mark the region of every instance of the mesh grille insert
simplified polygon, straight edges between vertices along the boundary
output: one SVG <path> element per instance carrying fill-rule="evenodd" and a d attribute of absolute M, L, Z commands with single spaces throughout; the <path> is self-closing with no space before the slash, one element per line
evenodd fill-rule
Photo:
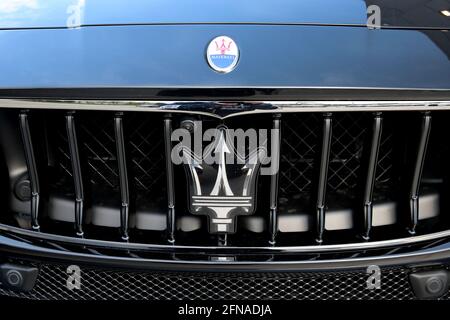
<path fill-rule="evenodd" d="M 368 275 L 364 272 L 300 273 L 243 273 L 223 274 L 207 273 L 203 274 L 181 273 L 160 273 L 112 271 L 88 268 L 82 268 L 81 290 L 70 290 L 66 288 L 66 267 L 59 265 L 42 265 L 36 287 L 29 293 L 16 293 L 0 288 L 0 294 L 36 299 L 82 299 L 93 300 L 116 299 L 174 300 L 185 299 L 199 300 L 206 299 L 271 299 L 342 300 L 359 299 L 364 300 L 385 299 L 389 300 L 414 299 L 408 279 L 408 271 L 404 269 L 392 269 L 382 270 L 381 283 L 381 289 L 367 289 L 367 283 Z"/>

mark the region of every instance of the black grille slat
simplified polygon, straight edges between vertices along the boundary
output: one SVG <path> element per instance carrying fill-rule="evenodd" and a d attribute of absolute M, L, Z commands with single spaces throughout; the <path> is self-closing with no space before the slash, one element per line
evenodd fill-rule
<path fill-rule="evenodd" d="M 269 244 L 275 245 L 276 241 L 276 236 L 278 232 L 278 199 L 279 177 L 279 170 L 271 176 L 270 187 L 270 206 L 269 229 L 270 237 Z M 279 169 L 280 160 L 281 131 L 281 121 L 277 115 L 273 122 L 273 129 L 278 131 L 279 135 L 277 140 L 273 140 L 271 143 L 271 153 L 272 159 L 275 159 L 276 163 L 271 165 Z"/>
<path fill-rule="evenodd" d="M 40 230 L 38 219 L 39 208 L 40 192 L 40 187 L 38 173 L 35 156 L 29 125 L 28 112 L 22 112 L 19 117 L 20 121 L 20 127 L 24 148 L 25 156 L 30 183 L 31 199 L 31 206 L 30 210 L 31 216 L 31 225 L 34 230 Z"/>
<path fill-rule="evenodd" d="M 425 160 L 427 149 L 431 128 L 431 113 L 425 113 L 422 118 L 422 122 L 420 138 L 417 150 L 417 156 L 414 167 L 414 172 L 412 178 L 411 188 L 410 195 L 410 215 L 411 213 L 409 231 L 411 234 L 415 234 L 419 218 L 419 196 L 420 184 Z"/>
<path fill-rule="evenodd" d="M 175 230 L 176 226 L 175 215 L 175 195 L 174 174 L 173 163 L 171 159 L 172 143 L 171 144 L 172 125 L 172 121 L 169 117 L 164 120 L 164 128 L 165 150 L 166 165 L 167 187 L 167 234 L 169 243 L 175 243 Z"/>
<path fill-rule="evenodd" d="M 316 240 L 319 244 L 323 242 L 323 235 L 325 228 L 326 199 L 327 178 L 328 174 L 330 159 L 330 155 L 332 135 L 332 115 L 327 113 L 324 117 L 323 124 L 322 147 L 320 162 L 320 168 L 318 180 L 318 188 L 316 210 L 316 220 L 317 236 Z"/>
<path fill-rule="evenodd" d="M 72 166 L 74 188 L 75 194 L 75 227 L 77 236 L 82 237 L 84 236 L 83 226 L 84 212 L 84 190 L 82 174 L 80 160 L 80 155 L 78 147 L 76 128 L 74 113 L 70 113 L 66 115 L 66 126 Z"/>
<path fill-rule="evenodd" d="M 380 144 L 382 133 L 382 126 L 383 120 L 381 114 L 375 114 L 373 122 L 372 137 L 369 160 L 365 185 L 364 194 L 364 234 L 363 236 L 365 240 L 369 240 L 370 236 L 370 232 L 372 228 L 373 212 L 373 191 L 376 178 L 376 171 L 377 167 Z"/>
<path fill-rule="evenodd" d="M 128 179 L 127 166 L 126 161 L 125 142 L 123 128 L 123 123 L 122 114 L 117 114 L 114 119 L 115 134 L 117 155 L 119 173 L 120 177 L 119 181 L 120 183 L 121 206 L 120 209 L 120 219 L 122 239 L 125 241 L 129 240 L 128 230 L 129 226 L 129 209 L 130 201 Z"/>

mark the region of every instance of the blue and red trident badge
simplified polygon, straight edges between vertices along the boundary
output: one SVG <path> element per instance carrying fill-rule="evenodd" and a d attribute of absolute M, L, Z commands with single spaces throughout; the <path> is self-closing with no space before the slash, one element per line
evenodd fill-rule
<path fill-rule="evenodd" d="M 226 36 L 220 36 L 215 38 L 209 43 L 206 54 L 208 62 L 211 68 L 218 72 L 227 73 L 233 70 L 236 66 L 239 59 L 239 51 L 236 43 L 230 38 Z"/>

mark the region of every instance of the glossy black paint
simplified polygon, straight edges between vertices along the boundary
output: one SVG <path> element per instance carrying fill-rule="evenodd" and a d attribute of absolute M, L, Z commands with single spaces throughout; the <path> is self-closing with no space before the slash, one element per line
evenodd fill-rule
<path fill-rule="evenodd" d="M 443 31 L 383 30 L 371 30 L 359 27 L 274 26 L 211 25 L 207 26 L 188 25 L 184 26 L 139 26 L 84 28 L 67 30 L 0 31 L 0 46 L 2 50 L 0 61 L 0 88 L 120 88 L 125 87 L 144 88 L 284 88 L 288 87 L 315 88 L 367 88 L 450 89 L 450 44 L 447 33 Z M 239 63 L 235 70 L 228 74 L 220 74 L 210 69 L 205 60 L 205 48 L 210 40 L 221 33 L 231 37 L 239 44 L 241 55 Z M 445 37 L 438 45 L 429 35 Z"/>
<path fill-rule="evenodd" d="M 343 101 L 385 100 L 392 101 L 416 100 L 437 101 L 447 101 L 450 96 L 450 90 L 440 89 L 399 89 L 393 88 L 389 89 L 349 88 L 278 88 L 274 89 L 266 88 L 185 88 L 181 89 L 173 88 L 135 88 L 69 88 L 9 89 L 0 89 L 0 98 L 7 99 L 13 98 L 28 99 L 37 99 L 37 101 L 59 101 L 60 99 L 93 101 L 98 100 L 138 100 L 155 99 L 159 101 L 167 100 L 171 102 L 180 100 L 196 102 L 205 101 L 204 105 L 227 102 L 240 104 L 252 102 L 271 101 L 292 101 L 296 100 L 309 101 L 322 101 L 326 100 Z M 223 112 L 216 109 L 213 113 Z M 154 104 L 148 102 L 149 107 Z"/>
<path fill-rule="evenodd" d="M 269 0 L 232 0 L 224 1 L 190 0 L 179 1 L 175 0 L 128 0 L 125 5 L 121 0 L 104 0 L 86 1 L 83 6 L 79 0 L 43 0 L 25 1 L 3 0 L 0 9 L 0 28 L 10 28 L 65 27 L 70 16 L 75 10 L 80 10 L 81 14 L 80 24 L 85 25 L 138 24 L 164 24 L 215 23 L 306 24 L 365 25 L 367 18 L 367 7 L 374 4 L 380 7 L 382 14 L 382 26 L 387 27 L 441 28 L 449 28 L 450 20 L 439 12 L 450 7 L 449 1 L 445 0 L 438 1 L 418 0 L 365 0 L 281 0 L 277 1 Z"/>

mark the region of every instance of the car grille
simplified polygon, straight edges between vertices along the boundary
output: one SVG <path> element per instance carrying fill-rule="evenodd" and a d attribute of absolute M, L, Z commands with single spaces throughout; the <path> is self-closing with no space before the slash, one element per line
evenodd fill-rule
<path fill-rule="evenodd" d="M 190 215 L 187 211 L 187 183 L 185 174 L 178 165 L 173 168 L 176 182 L 174 188 L 167 188 L 167 167 L 164 144 L 166 138 L 164 131 L 167 118 L 173 129 L 179 127 L 181 120 L 191 117 L 211 128 L 225 123 L 229 128 L 272 128 L 274 116 L 269 113 L 244 115 L 223 119 L 195 114 L 171 114 L 147 112 L 28 110 L 3 109 L 0 113 L 2 124 L 3 175 L 10 184 L 3 187 L 9 189 L 9 214 L 1 216 L 2 223 L 28 229 L 39 226 L 41 232 L 76 237 L 117 242 L 125 240 L 133 243 L 166 244 L 173 239 L 177 245 L 215 246 L 220 245 L 261 247 L 271 246 L 295 246 L 325 244 L 345 244 L 398 239 L 418 235 L 424 235 L 448 229 L 448 218 L 440 213 L 447 209 L 448 175 L 448 145 L 443 138 L 449 113 L 444 111 L 422 112 L 310 112 L 282 113 L 281 118 L 281 150 L 276 211 L 271 213 L 269 200 L 272 190 L 270 177 L 261 176 L 258 182 L 258 208 L 254 215 L 238 218 L 238 233 L 229 236 L 225 244 L 214 235 L 208 234 L 206 217 Z M 171 221 L 168 197 L 175 195 L 175 220 Z M 130 198 L 124 198 L 123 190 L 126 184 Z M 23 148 L 12 148 L 9 144 L 17 144 Z M 12 167 L 21 174 L 12 175 Z M 127 161 L 121 169 L 121 160 Z M 119 149 L 122 142 L 125 149 Z"/>
<path fill-rule="evenodd" d="M 206 273 L 199 274 L 191 273 L 157 273 L 121 271 L 86 267 L 81 268 L 81 277 L 80 289 L 69 290 L 66 283 L 67 279 L 66 266 L 45 264 L 40 267 L 40 274 L 33 290 L 27 293 L 19 293 L 0 287 L 0 294 L 36 300 L 185 300 L 235 300 L 239 299 L 264 300 L 410 300 L 415 298 L 408 279 L 409 270 L 405 269 L 382 269 L 381 284 L 380 288 L 368 288 L 367 283 L 368 276 L 364 271 L 308 273 Z M 448 293 L 440 299 L 449 299 Z"/>

